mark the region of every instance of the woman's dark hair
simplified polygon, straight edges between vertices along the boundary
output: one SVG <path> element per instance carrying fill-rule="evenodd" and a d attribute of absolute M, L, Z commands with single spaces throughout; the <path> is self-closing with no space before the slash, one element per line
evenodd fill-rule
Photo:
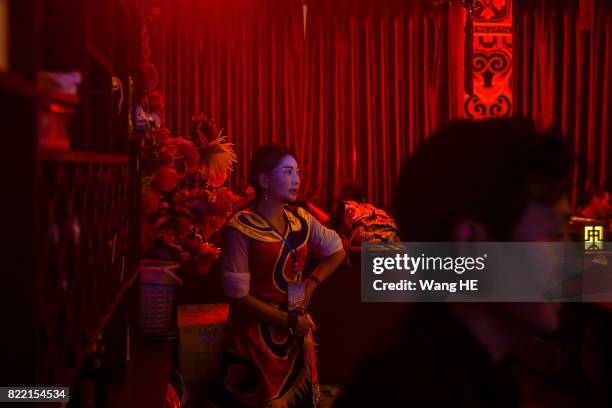
<path fill-rule="evenodd" d="M 402 168 L 394 204 L 394 209 L 402 240 L 418 242 L 451 241 L 451 230 L 461 219 L 471 219 L 484 225 L 495 240 L 510 240 L 513 229 L 528 204 L 533 203 L 553 205 L 566 193 L 566 176 L 571 168 L 572 158 L 568 147 L 560 135 L 552 132 L 538 133 L 531 121 L 520 119 L 493 119 L 480 121 L 452 121 L 442 126 L 417 148 L 413 156 L 407 159 Z"/>
<path fill-rule="evenodd" d="M 289 155 L 295 158 L 295 154 L 288 148 L 282 145 L 276 144 L 269 144 L 262 146 L 255 151 L 251 159 L 249 169 L 249 182 L 258 196 L 263 190 L 258 181 L 259 174 L 269 172 L 279 165 L 283 158 Z"/>

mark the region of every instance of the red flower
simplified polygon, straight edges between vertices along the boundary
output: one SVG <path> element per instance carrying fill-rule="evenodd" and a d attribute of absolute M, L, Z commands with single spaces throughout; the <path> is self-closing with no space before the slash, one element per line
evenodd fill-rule
<path fill-rule="evenodd" d="M 255 190 L 250 185 L 245 191 L 245 196 L 236 196 L 236 207 L 239 208 L 243 208 L 247 206 L 255 197 Z"/>
<path fill-rule="evenodd" d="M 218 248 L 212 244 L 207 242 L 205 242 L 201 244 L 199 252 L 200 256 L 207 257 L 214 260 L 218 258 L 221 252 L 219 248 Z"/>
<path fill-rule="evenodd" d="M 181 155 L 178 148 L 176 144 L 165 144 L 160 150 L 160 154 L 165 154 L 171 157 L 172 159 L 173 160 L 180 157 Z"/>
<path fill-rule="evenodd" d="M 219 136 L 219 132 L 213 119 L 208 118 L 205 114 L 198 115 L 194 115 L 192 118 L 192 126 L 190 131 L 192 140 L 199 146 L 206 146 L 212 141 Z"/>
<path fill-rule="evenodd" d="M 227 217 L 224 215 L 216 215 L 206 214 L 201 218 L 200 222 L 200 226 L 202 233 L 202 235 L 205 240 L 209 240 L 215 232 L 216 232 L 222 227 L 225 222 Z"/>
<path fill-rule="evenodd" d="M 155 144 L 165 145 L 171 142 L 171 137 L 170 132 L 167 128 L 163 127 L 151 133 L 151 138 L 154 139 Z M 153 142 L 153 140 L 150 141 Z"/>
<path fill-rule="evenodd" d="M 158 221 L 158 225 L 156 228 L 156 233 L 162 238 L 165 243 L 172 245 L 182 245 L 192 231 L 192 226 L 187 217 L 179 215 L 175 216 L 170 216 L 162 217 L 161 221 Z"/>
<path fill-rule="evenodd" d="M 180 151 L 184 156 L 187 164 L 186 169 L 188 173 L 197 173 L 200 167 L 200 155 L 198 151 L 192 142 L 183 138 L 177 138 L 177 145 Z"/>
<path fill-rule="evenodd" d="M 220 249 L 209 243 L 202 243 L 200 247 L 200 254 L 197 260 L 197 269 L 199 273 L 203 274 L 207 274 L 215 260 L 219 258 L 220 254 Z"/>
<path fill-rule="evenodd" d="M 192 225 L 190 221 L 187 216 L 183 216 L 179 215 L 177 217 L 176 234 L 178 239 L 183 243 L 192 232 Z"/>
<path fill-rule="evenodd" d="M 167 154 L 158 152 L 158 147 L 153 146 L 149 146 L 142 149 L 143 165 L 143 172 L 151 174 L 161 167 L 172 167 L 173 161 L 172 157 Z"/>
<path fill-rule="evenodd" d="M 180 179 L 178 174 L 174 168 L 162 167 L 156 171 L 154 176 L 153 181 L 158 189 L 164 192 L 168 192 L 174 189 L 179 183 Z"/>
<path fill-rule="evenodd" d="M 184 246 L 190 251 L 195 253 L 199 253 L 202 244 L 201 239 L 197 236 L 195 236 L 191 235 L 193 236 L 187 238 L 184 243 Z"/>
<path fill-rule="evenodd" d="M 210 197 L 209 201 L 214 212 L 221 215 L 228 214 L 232 211 L 233 205 L 236 200 L 234 195 L 230 189 L 226 187 L 223 187 L 215 192 L 215 194 Z"/>
<path fill-rule="evenodd" d="M 145 215 L 149 215 L 155 213 L 159 207 L 160 193 L 154 189 L 149 186 L 145 186 L 141 192 L 141 198 L 142 208 Z"/>

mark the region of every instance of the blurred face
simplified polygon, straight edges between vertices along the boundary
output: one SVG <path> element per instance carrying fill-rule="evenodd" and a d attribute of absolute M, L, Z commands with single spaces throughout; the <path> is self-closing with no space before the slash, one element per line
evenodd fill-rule
<path fill-rule="evenodd" d="M 513 237 L 516 242 L 564 242 L 568 240 L 567 221 L 570 214 L 570 207 L 567 199 L 564 197 L 552 207 L 538 204 L 530 204 L 524 211 L 522 216 L 515 227 Z"/>
<path fill-rule="evenodd" d="M 300 177 L 298 165 L 294 157 L 290 155 L 286 155 L 281 161 L 278 166 L 266 174 L 260 174 L 260 183 L 262 187 L 266 188 L 270 199 L 283 203 L 288 203 L 296 200 L 300 181 Z"/>
<path fill-rule="evenodd" d="M 567 220 L 570 214 L 570 205 L 565 197 L 552 207 L 536 204 L 528 205 L 514 230 L 514 241 L 521 242 L 563 242 L 568 240 L 567 225 Z M 549 333 L 557 329 L 559 322 L 560 302 L 542 302 L 540 303 L 508 303 L 500 304 L 500 312 L 515 326 L 523 327 L 528 332 L 535 334 Z"/>

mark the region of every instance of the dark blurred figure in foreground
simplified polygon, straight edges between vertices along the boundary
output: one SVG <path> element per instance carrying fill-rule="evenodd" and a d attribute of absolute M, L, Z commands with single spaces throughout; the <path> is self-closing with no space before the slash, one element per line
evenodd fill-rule
<path fill-rule="evenodd" d="M 560 241 L 566 239 L 566 223 L 570 208 L 563 189 L 565 176 L 571 164 L 571 157 L 561 138 L 552 134 L 537 134 L 530 122 L 506 119 L 476 122 L 458 121 L 445 125 L 429 138 L 404 165 L 400 177 L 395 204 L 396 217 L 402 241 L 413 242 L 486 241 Z M 560 304 L 554 303 L 417 303 L 404 318 L 395 337 L 356 373 L 337 400 L 337 407 L 373 406 L 386 407 L 517 407 L 520 401 L 518 388 L 506 364 L 506 358 L 513 346 L 538 334 L 550 333 L 558 327 Z"/>

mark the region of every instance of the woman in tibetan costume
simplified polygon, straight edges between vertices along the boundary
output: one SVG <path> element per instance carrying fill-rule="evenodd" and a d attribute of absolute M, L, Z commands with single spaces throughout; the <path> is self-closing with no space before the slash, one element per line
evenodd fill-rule
<path fill-rule="evenodd" d="M 210 399 L 215 407 L 317 407 L 319 397 L 316 364 L 312 331 L 315 326 L 306 309 L 314 289 L 340 265 L 345 256 L 341 241 L 335 232 L 324 227 L 303 208 L 290 205 L 296 198 L 300 181 L 298 164 L 292 152 L 282 146 L 268 145 L 257 150 L 250 164 L 250 181 L 258 194 L 252 206 L 235 214 L 228 222 L 223 232 L 223 271 L 222 280 L 225 294 L 232 300 L 226 331 L 226 347 L 220 367 L 212 383 Z M 301 275 L 309 248 L 316 250 L 323 260 L 308 277 Z"/>

